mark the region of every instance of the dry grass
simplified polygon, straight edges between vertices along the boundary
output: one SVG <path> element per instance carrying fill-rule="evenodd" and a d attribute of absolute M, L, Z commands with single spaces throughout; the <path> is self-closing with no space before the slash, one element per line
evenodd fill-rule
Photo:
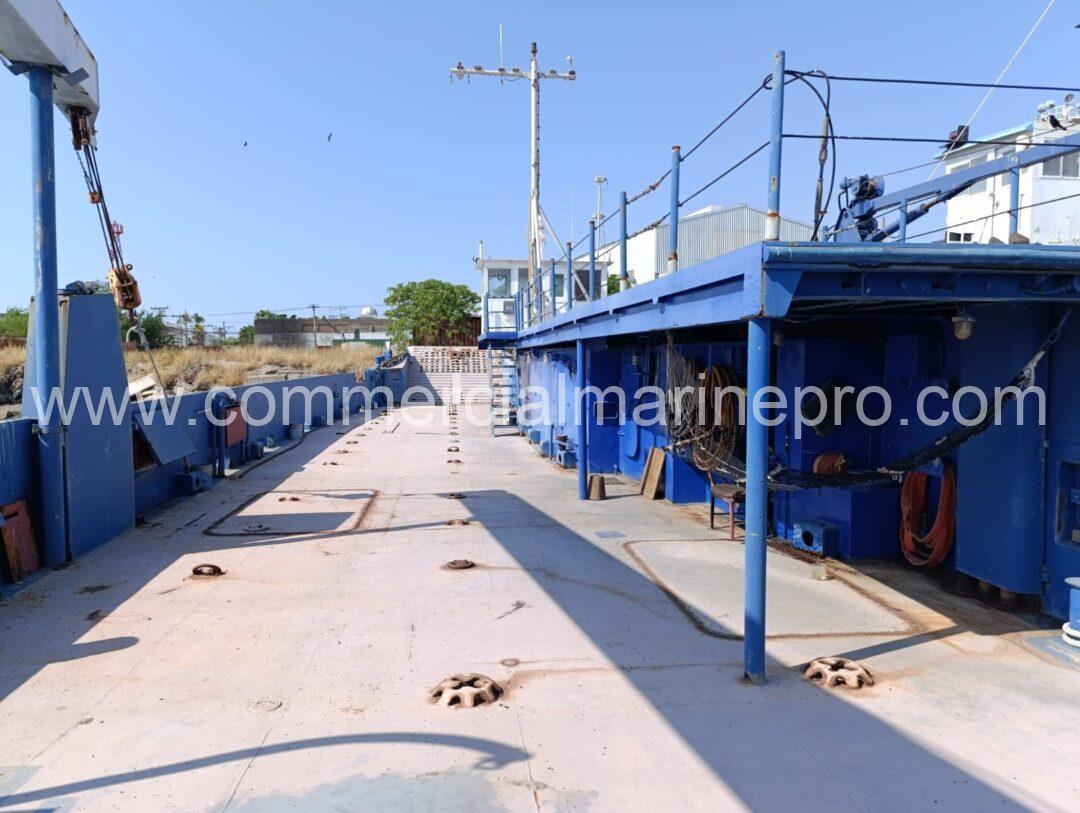
<path fill-rule="evenodd" d="M 316 350 L 270 347 L 243 346 L 219 348 L 164 348 L 154 351 L 154 357 L 167 389 L 181 387 L 186 391 L 200 391 L 220 386 L 233 387 L 242 385 L 254 378 L 265 380 L 305 374 L 314 375 L 345 373 L 359 374 L 373 365 L 378 350 L 368 347 L 351 348 L 337 347 Z M 24 356 L 23 348 L 0 347 L 0 379 L 16 371 L 21 372 Z M 144 353 L 138 349 L 125 352 L 125 362 L 130 380 L 153 373 Z"/>
<path fill-rule="evenodd" d="M 154 358 L 166 386 L 171 389 L 179 385 L 190 391 L 200 391 L 220 386 L 232 387 L 244 384 L 254 377 L 264 380 L 299 374 L 319 375 L 343 373 L 359 374 L 374 363 L 377 352 L 374 348 L 326 348 L 316 351 L 304 349 L 245 346 L 218 348 L 164 348 L 154 352 Z M 135 350 L 124 353 L 130 378 L 153 374 L 144 352 Z"/>
<path fill-rule="evenodd" d="M 0 371 L 5 371 L 10 368 L 23 365 L 24 361 L 24 348 L 12 346 L 4 346 L 0 348 Z"/>

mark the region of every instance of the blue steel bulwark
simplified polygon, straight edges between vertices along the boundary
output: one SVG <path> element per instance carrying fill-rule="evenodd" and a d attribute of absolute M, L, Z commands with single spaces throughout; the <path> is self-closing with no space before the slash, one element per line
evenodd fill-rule
<path fill-rule="evenodd" d="M 680 146 L 676 145 L 672 147 L 671 179 L 669 220 L 670 224 L 668 235 L 669 241 L 667 260 L 667 272 L 672 273 L 678 270 L 678 230 L 679 208 L 681 152 Z"/>
<path fill-rule="evenodd" d="M 35 326 L 34 335 L 35 383 L 45 406 L 53 393 L 61 394 L 56 226 L 53 108 L 53 77 L 49 68 L 37 66 L 28 70 L 31 98 L 32 153 L 35 279 Z M 42 518 L 44 562 L 50 566 L 58 566 L 67 560 L 67 542 L 62 445 L 64 429 L 57 410 L 44 410 L 38 425 L 39 453 L 39 481 Z"/>
<path fill-rule="evenodd" d="M 756 400 L 771 382 L 771 319 L 755 318 L 748 322 L 747 422 L 746 429 L 745 576 L 744 611 L 744 671 L 747 678 L 756 684 L 765 680 L 765 616 L 767 519 L 768 493 L 766 480 L 768 463 L 769 429 L 762 420 Z"/>
<path fill-rule="evenodd" d="M 576 344 L 575 392 L 574 405 L 579 414 L 576 421 L 576 441 L 577 471 L 579 499 L 585 500 L 588 496 L 587 472 L 588 464 L 587 431 L 586 423 L 587 417 L 586 409 L 588 405 L 584 402 L 586 383 L 586 350 L 584 341 L 578 340 Z"/>
<path fill-rule="evenodd" d="M 769 182 L 765 241 L 780 240 L 780 185 L 782 158 L 785 67 L 785 51 L 779 51 L 774 54 L 774 65 L 772 79 L 772 96 L 770 129 Z"/>

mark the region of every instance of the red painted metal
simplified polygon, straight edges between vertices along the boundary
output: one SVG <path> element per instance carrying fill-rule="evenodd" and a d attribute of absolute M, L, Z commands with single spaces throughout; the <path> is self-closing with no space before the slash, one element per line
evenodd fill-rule
<path fill-rule="evenodd" d="M 13 581 L 17 583 L 42 567 L 26 500 L 19 500 L 0 507 L 0 515 L 3 519 L 3 524 L 0 529 L 9 570 Z"/>
<path fill-rule="evenodd" d="M 225 429 L 225 441 L 227 448 L 247 441 L 248 434 L 248 428 L 239 405 L 226 408 L 226 419 L 228 423 Z"/>

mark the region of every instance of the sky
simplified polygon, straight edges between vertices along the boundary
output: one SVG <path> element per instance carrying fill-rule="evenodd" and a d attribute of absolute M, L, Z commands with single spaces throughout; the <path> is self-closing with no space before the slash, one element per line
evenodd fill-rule
<path fill-rule="evenodd" d="M 454 64 L 498 66 L 500 22 L 504 30 L 504 65 L 527 68 L 530 40 L 538 42 L 541 69 L 566 70 L 572 54 L 577 82 L 545 82 L 541 89 L 541 202 L 561 239 L 581 238 L 595 204 L 594 176 L 607 176 L 604 211 L 613 210 L 620 190 L 636 193 L 669 167 L 671 145 L 690 146 L 763 80 L 775 49 L 786 49 L 788 67 L 842 74 L 992 82 L 1045 7 L 1046 0 L 881 3 L 745 2 L 548 2 L 544 3 L 195 0 L 173 3 L 138 0 L 65 0 L 64 6 L 98 60 L 102 109 L 97 123 L 100 170 L 111 213 L 125 227 L 124 248 L 148 306 L 202 313 L 211 324 L 237 329 L 258 309 L 297 310 L 313 303 L 328 308 L 378 305 L 394 283 L 433 277 L 477 286 L 473 261 L 479 239 L 490 255 L 524 257 L 529 180 L 529 96 L 527 82 L 449 81 Z M 0 307 L 27 305 L 33 281 L 27 80 L 4 73 L 0 85 Z M 831 110 L 837 133 L 942 137 L 972 114 L 984 91 L 836 82 Z M 62 119 L 56 114 L 60 283 L 106 277 L 108 259 Z M 1004 81 L 1050 85 L 1080 84 L 1080 2 L 1058 0 Z M 763 94 L 682 165 L 684 197 L 768 138 L 768 100 Z M 931 144 L 839 144 L 838 177 L 895 170 L 932 159 Z M 806 220 L 812 210 L 817 148 L 813 142 L 785 141 L 781 213 Z M 695 204 L 765 204 L 767 165 L 764 152 L 696 199 Z M 973 137 L 1028 120 L 1048 93 L 996 91 L 973 124 Z M 789 87 L 785 131 L 819 133 L 822 112 L 807 90 Z M 666 211 L 669 192 L 664 188 L 630 208 L 631 230 Z M 926 167 L 887 179 L 890 189 L 926 179 Z"/>

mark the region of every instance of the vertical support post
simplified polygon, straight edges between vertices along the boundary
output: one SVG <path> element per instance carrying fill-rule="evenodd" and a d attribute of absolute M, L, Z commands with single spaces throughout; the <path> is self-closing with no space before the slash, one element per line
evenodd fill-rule
<path fill-rule="evenodd" d="M 572 244 L 568 242 L 566 248 L 566 267 L 564 283 L 565 287 L 568 311 L 572 308 L 575 294 L 575 285 L 572 252 Z"/>
<path fill-rule="evenodd" d="M 515 332 L 520 332 L 523 326 L 522 317 L 522 291 L 520 288 L 515 295 L 515 322 L 514 324 Z"/>
<path fill-rule="evenodd" d="M 488 332 L 489 326 L 489 296 L 485 293 L 482 298 L 481 325 L 481 334 L 485 336 Z"/>
<path fill-rule="evenodd" d="M 627 290 L 629 286 L 628 271 L 627 242 L 627 196 L 625 191 L 621 192 L 620 207 L 620 254 L 619 287 L 620 291 Z"/>
<path fill-rule="evenodd" d="M 575 409 L 577 421 L 576 432 L 578 491 L 579 499 L 584 500 L 588 499 L 588 466 L 587 421 L 587 405 L 584 394 L 587 385 L 586 368 L 586 349 L 584 340 L 576 340 L 575 401 Z"/>
<path fill-rule="evenodd" d="M 774 61 L 771 90 L 772 94 L 770 132 L 769 170 L 770 175 L 765 233 L 765 241 L 779 241 L 780 229 L 780 204 L 784 94 L 785 68 L 785 51 L 779 51 L 774 54 Z"/>
<path fill-rule="evenodd" d="M 532 322 L 532 304 L 531 300 L 532 284 L 530 280 L 525 289 L 524 314 L 524 322 L 526 326 L 531 326 Z"/>
<path fill-rule="evenodd" d="M 671 184 L 669 223 L 669 240 L 667 260 L 667 273 L 674 273 L 678 267 L 678 228 L 680 184 L 681 150 L 680 145 L 674 145 L 672 149 L 672 163 L 670 172 Z"/>
<path fill-rule="evenodd" d="M 44 412 L 38 416 L 39 484 L 43 530 L 43 558 L 46 565 L 55 567 L 64 563 L 68 556 L 63 455 L 64 428 L 58 410 L 47 410 L 53 394 L 62 399 L 61 376 L 56 225 L 53 105 L 53 76 L 50 68 L 35 66 L 30 69 L 33 209 L 35 283 L 34 287 L 35 315 L 34 338 L 35 382 Z"/>
<path fill-rule="evenodd" d="M 760 407 L 761 393 L 769 386 L 771 377 L 771 319 L 758 317 L 748 322 L 748 361 L 747 390 L 748 402 L 746 435 L 745 570 L 744 613 L 744 674 L 752 682 L 761 684 L 765 679 L 766 552 L 768 493 L 766 480 L 768 461 L 769 431 Z"/>
<path fill-rule="evenodd" d="M 590 220 L 589 225 L 589 280 L 588 284 L 589 290 L 589 300 L 594 301 L 599 297 L 596 288 L 596 218 Z"/>
<path fill-rule="evenodd" d="M 555 283 L 556 271 L 556 262 L 553 258 L 551 261 L 549 276 L 550 290 L 550 303 L 552 319 L 556 316 L 557 312 L 556 281 Z"/>
<path fill-rule="evenodd" d="M 1014 166 L 1009 170 L 1010 176 L 1010 191 L 1009 236 L 1019 233 L 1019 213 L 1020 181 L 1020 172 L 1019 167 Z"/>
<path fill-rule="evenodd" d="M 905 199 L 900 202 L 899 213 L 899 218 L 898 241 L 902 243 L 906 242 L 907 237 L 908 215 L 908 201 Z"/>

